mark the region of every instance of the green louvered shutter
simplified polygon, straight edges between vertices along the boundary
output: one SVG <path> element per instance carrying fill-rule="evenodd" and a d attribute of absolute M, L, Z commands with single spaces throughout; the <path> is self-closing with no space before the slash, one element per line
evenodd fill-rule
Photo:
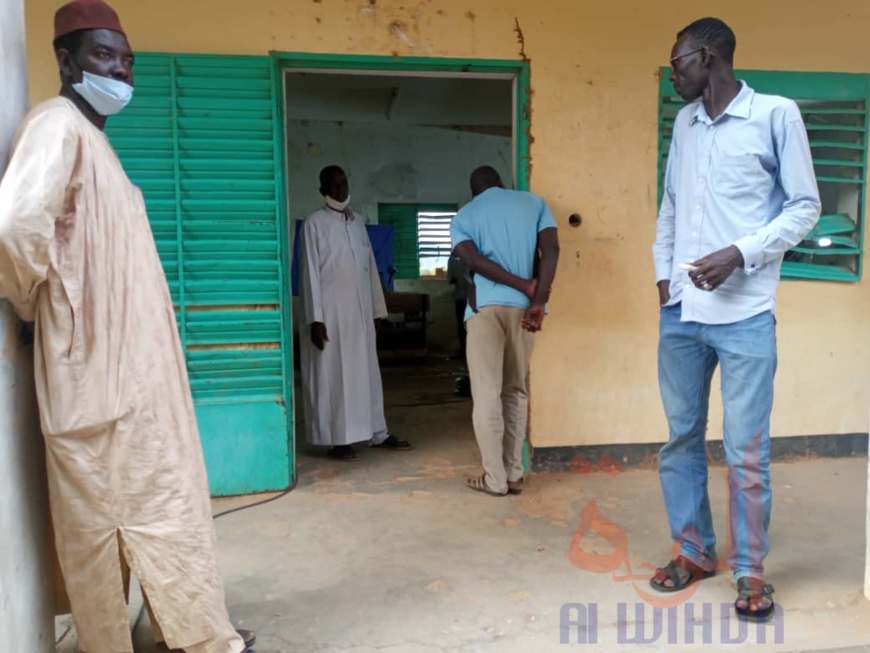
<path fill-rule="evenodd" d="M 280 489 L 291 484 L 293 463 L 289 335 L 290 307 L 286 283 L 286 236 L 279 184 L 278 105 L 268 58 L 145 54 L 137 54 L 135 99 L 129 108 L 109 121 L 108 134 L 132 180 L 141 187 L 177 313 L 212 491 L 216 496 Z"/>
<path fill-rule="evenodd" d="M 394 226 L 394 266 L 396 270 L 395 278 L 417 280 L 420 276 L 417 218 L 418 204 L 378 204 L 378 224 Z"/>
<path fill-rule="evenodd" d="M 175 144 L 173 121 L 173 95 L 170 58 L 141 55 L 135 66 L 136 78 L 135 100 L 123 113 L 109 119 L 106 131 L 131 180 L 139 186 L 145 198 L 151 226 L 170 289 L 173 302 L 176 307 L 180 306 L 179 269 L 179 240 L 178 235 Z"/>
<path fill-rule="evenodd" d="M 799 106 L 807 129 L 822 205 L 822 215 L 817 225 L 798 246 L 786 253 L 781 274 L 782 278 L 848 281 L 858 281 L 862 276 L 867 162 L 868 130 L 870 126 L 870 76 L 863 74 L 763 71 L 737 71 L 738 78 L 744 80 L 757 92 L 784 96 L 795 100 Z M 676 115 L 685 104 L 675 93 L 669 79 L 671 68 L 662 68 L 660 72 L 659 103 L 659 204 L 661 200 L 665 171 Z"/>

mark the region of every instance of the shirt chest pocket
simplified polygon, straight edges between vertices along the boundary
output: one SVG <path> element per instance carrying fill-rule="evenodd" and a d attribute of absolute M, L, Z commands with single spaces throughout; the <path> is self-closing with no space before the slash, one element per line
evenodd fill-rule
<path fill-rule="evenodd" d="M 744 153 L 734 154 L 726 152 L 719 152 L 713 163 L 713 167 L 715 190 L 729 197 L 735 198 L 749 194 L 754 195 L 760 191 L 768 192 L 768 186 L 771 180 L 770 175 L 765 169 L 760 155 L 753 153 Z"/>

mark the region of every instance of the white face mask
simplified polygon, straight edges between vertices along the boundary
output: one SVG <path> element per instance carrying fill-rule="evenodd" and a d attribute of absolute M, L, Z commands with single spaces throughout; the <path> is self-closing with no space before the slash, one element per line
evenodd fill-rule
<path fill-rule="evenodd" d="M 346 200 L 342 202 L 340 202 L 327 195 L 325 198 L 327 206 L 335 211 L 342 212 L 349 206 L 350 202 L 350 196 L 348 196 Z"/>
<path fill-rule="evenodd" d="M 93 107 L 96 112 L 104 116 L 115 115 L 125 108 L 131 100 L 133 95 L 133 87 L 122 81 L 92 74 L 88 72 L 83 72 L 83 79 L 81 83 L 73 84 L 72 88 Z"/>

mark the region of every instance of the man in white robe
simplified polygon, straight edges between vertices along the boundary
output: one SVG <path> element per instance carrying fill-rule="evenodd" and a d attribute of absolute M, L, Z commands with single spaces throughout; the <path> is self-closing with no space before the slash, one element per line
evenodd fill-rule
<path fill-rule="evenodd" d="M 132 95 L 134 57 L 115 11 L 99 0 L 77 0 L 59 9 L 55 19 L 55 46 L 62 82 L 61 95 L 38 106 L 25 119 L 0 187 L 0 298 L 9 300 L 22 320 L 35 323 L 35 372 L 42 430 L 45 437 L 50 500 L 59 559 L 81 646 L 87 653 L 133 653 L 122 575 L 122 557 L 141 583 L 166 646 L 192 653 L 237 653 L 250 650 L 229 622 L 216 554 L 216 541 L 203 456 L 173 307 L 140 192 L 129 180 L 103 131 L 107 116 L 121 111 Z"/>
<path fill-rule="evenodd" d="M 389 434 L 384 415 L 382 383 L 376 349 L 376 334 L 379 322 L 388 316 L 382 286 L 364 220 L 349 209 L 349 188 L 346 173 L 336 165 L 324 169 L 320 174 L 321 191 L 327 206 L 306 219 L 300 235 L 303 239 L 300 292 L 303 302 L 303 326 L 300 343 L 306 437 L 311 445 L 330 446 L 329 455 L 344 462 L 360 459 L 352 444 L 368 441 L 377 449 L 408 450 L 412 446 L 407 442 Z"/>

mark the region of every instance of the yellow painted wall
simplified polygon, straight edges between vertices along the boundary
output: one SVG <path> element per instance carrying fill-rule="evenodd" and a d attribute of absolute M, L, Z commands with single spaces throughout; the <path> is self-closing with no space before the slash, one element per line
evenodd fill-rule
<path fill-rule="evenodd" d="M 559 0 L 314 0 L 253 0 L 241 3 L 224 0 L 114 0 L 135 49 L 150 51 L 262 55 L 271 50 L 329 53 L 495 58 L 519 58 L 522 48 L 532 63 L 533 106 L 532 189 L 548 199 L 561 225 L 562 258 L 548 321 L 537 343 L 533 366 L 533 441 L 536 446 L 649 442 L 667 438 L 656 379 L 657 301 L 651 255 L 656 209 L 657 69 L 666 63 L 676 30 L 709 11 L 710 3 L 627 0 L 600 3 Z M 775 436 L 867 432 L 870 401 L 870 297 L 867 281 L 857 284 L 787 282 L 781 285 L 778 314 L 780 361 L 773 429 Z M 870 4 L 865 0 L 792 1 L 735 0 L 719 9 L 738 35 L 737 67 L 782 70 L 870 72 Z M 26 0 L 31 100 L 41 100 L 56 92 L 57 76 L 50 45 L 55 0 Z M 721 433 L 721 406 L 715 400 L 711 413 L 712 436 Z M 566 217 L 577 211 L 585 218 L 580 229 L 569 228 Z"/>

